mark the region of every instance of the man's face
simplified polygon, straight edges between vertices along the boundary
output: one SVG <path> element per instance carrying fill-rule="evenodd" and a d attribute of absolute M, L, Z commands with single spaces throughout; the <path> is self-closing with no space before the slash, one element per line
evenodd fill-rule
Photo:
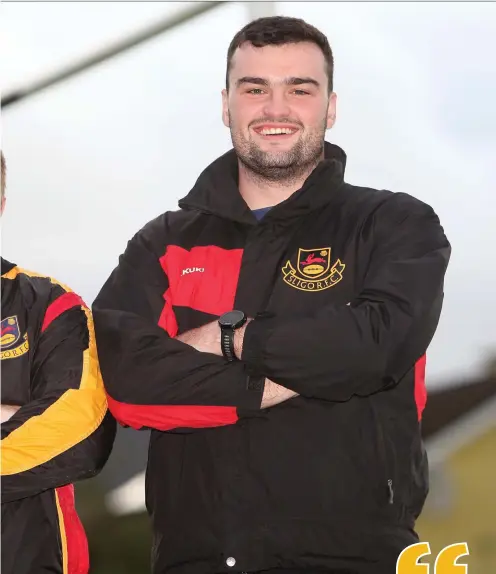
<path fill-rule="evenodd" d="M 230 130 L 234 148 L 241 162 L 261 177 L 276 181 L 296 175 L 317 163 L 322 156 L 325 131 L 335 123 L 336 94 L 328 94 L 328 80 L 323 53 L 314 43 L 302 43 L 257 48 L 247 42 L 236 50 L 232 62 L 229 81 L 229 92 L 223 90 L 223 122 Z"/>

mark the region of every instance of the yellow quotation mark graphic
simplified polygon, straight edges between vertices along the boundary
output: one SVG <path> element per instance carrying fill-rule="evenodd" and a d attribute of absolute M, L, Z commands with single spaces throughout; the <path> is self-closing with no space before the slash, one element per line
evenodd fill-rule
<path fill-rule="evenodd" d="M 421 557 L 431 554 L 430 546 L 428 542 L 419 542 L 404 549 L 399 556 L 396 565 L 396 574 L 430 574 L 430 564 L 419 564 L 418 561 Z M 469 555 L 469 552 L 467 543 L 455 543 L 444 548 L 437 556 L 432 574 L 468 574 L 468 565 L 456 564 L 459 557 Z"/>

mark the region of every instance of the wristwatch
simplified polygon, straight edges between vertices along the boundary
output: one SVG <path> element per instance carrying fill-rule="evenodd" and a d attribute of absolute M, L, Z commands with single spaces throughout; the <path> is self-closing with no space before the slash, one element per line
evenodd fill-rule
<path fill-rule="evenodd" d="M 234 310 L 223 314 L 219 319 L 218 322 L 221 329 L 221 347 L 224 357 L 231 362 L 238 359 L 237 358 L 234 351 L 234 331 L 240 328 L 246 323 L 247 319 L 244 313 L 238 310 Z"/>

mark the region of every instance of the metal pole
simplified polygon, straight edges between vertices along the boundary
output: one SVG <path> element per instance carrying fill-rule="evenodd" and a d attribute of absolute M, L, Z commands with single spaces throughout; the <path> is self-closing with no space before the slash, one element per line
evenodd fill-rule
<path fill-rule="evenodd" d="M 222 0 L 196 3 L 177 14 L 161 20 L 133 34 L 114 43 L 102 50 L 62 69 L 46 77 L 6 94 L 1 103 L 3 109 L 75 75 L 84 71 L 105 61 L 153 38 L 185 23 L 198 16 L 227 3 Z"/>

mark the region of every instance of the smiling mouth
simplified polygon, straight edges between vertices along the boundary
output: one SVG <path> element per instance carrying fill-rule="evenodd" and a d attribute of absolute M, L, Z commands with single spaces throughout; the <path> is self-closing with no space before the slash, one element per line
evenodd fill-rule
<path fill-rule="evenodd" d="M 288 126 L 280 127 L 267 127 L 261 126 L 253 130 L 259 135 L 273 138 L 274 137 L 279 137 L 290 136 L 297 132 L 299 128 L 293 127 L 286 127 Z"/>

